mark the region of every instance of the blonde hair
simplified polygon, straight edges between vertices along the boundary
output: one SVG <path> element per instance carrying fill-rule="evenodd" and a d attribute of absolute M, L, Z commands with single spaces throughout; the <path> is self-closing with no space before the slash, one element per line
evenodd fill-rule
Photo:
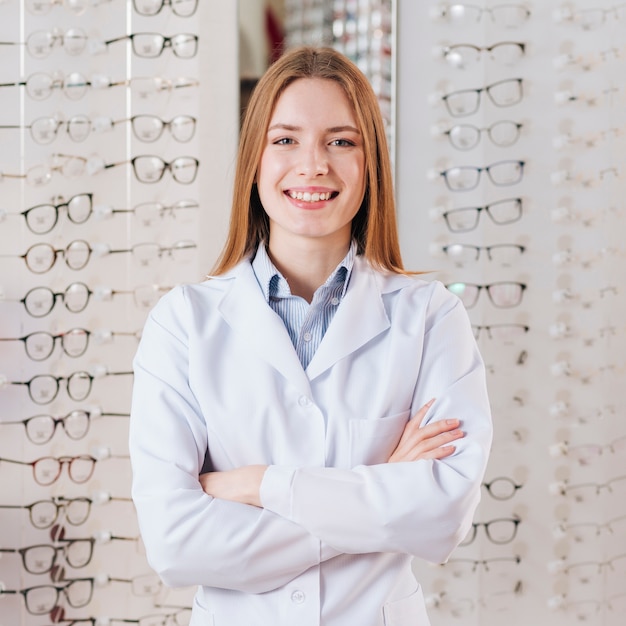
<path fill-rule="evenodd" d="M 267 131 L 276 102 L 290 84 L 301 78 L 315 78 L 335 81 L 343 87 L 352 107 L 363 139 L 366 184 L 363 202 L 352 223 L 352 237 L 356 241 L 358 253 L 364 255 L 376 268 L 404 274 L 398 238 L 391 166 L 384 125 L 376 96 L 367 79 L 354 63 L 332 48 L 304 46 L 290 50 L 272 65 L 260 79 L 251 97 L 241 128 L 229 230 L 225 245 L 211 274 L 218 275 L 225 273 L 256 250 L 261 241 L 269 241 L 269 221 L 261 203 L 255 182 L 257 171 L 265 145 Z"/>

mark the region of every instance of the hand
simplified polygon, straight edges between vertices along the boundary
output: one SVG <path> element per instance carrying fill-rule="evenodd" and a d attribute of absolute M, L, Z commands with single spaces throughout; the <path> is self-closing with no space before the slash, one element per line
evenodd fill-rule
<path fill-rule="evenodd" d="M 440 420 L 426 426 L 421 426 L 425 416 L 435 399 L 433 399 L 423 406 L 406 425 L 396 448 L 388 459 L 388 463 L 414 461 L 422 459 L 439 460 L 451 455 L 457 448 L 449 443 L 463 437 L 465 433 L 458 429 L 461 422 L 457 419 Z"/>
<path fill-rule="evenodd" d="M 261 507 L 260 496 L 260 485 L 267 466 L 261 465 L 251 465 L 225 471 L 205 473 L 199 476 L 199 481 L 204 491 L 215 498 L 233 501 L 254 506 Z"/>

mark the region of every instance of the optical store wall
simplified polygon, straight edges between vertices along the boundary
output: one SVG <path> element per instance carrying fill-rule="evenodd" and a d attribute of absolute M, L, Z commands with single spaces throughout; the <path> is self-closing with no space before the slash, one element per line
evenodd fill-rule
<path fill-rule="evenodd" d="M 486 363 L 495 430 L 493 448 L 474 529 L 445 566 L 416 565 L 435 626 L 537 624 L 555 626 L 624 624 L 626 613 L 626 429 L 624 425 L 626 330 L 625 268 L 626 126 L 626 7 L 608 2 L 454 3 L 405 1 L 399 3 L 397 27 L 397 180 L 403 253 L 410 267 L 430 270 L 464 300 Z"/>
<path fill-rule="evenodd" d="M 0 3 L 0 283 L 0 408 L 0 626 L 39 626 L 76 619 L 80 625 L 134 623 L 147 626 L 188 624 L 192 590 L 166 590 L 147 566 L 130 497 L 130 466 L 127 446 L 132 360 L 148 309 L 173 284 L 201 280 L 211 267 L 226 227 L 238 130 L 237 4 L 214 1 L 104 0 L 7 0 Z"/>
<path fill-rule="evenodd" d="M 626 444 L 624 374 L 626 301 L 624 295 L 625 60 L 626 10 L 606 2 L 442 3 L 431 0 L 345 0 L 322 12 L 330 42 L 349 54 L 359 27 L 354 12 L 392 7 L 392 77 L 375 75 L 394 150 L 401 241 L 406 265 L 446 283 L 465 302 L 486 362 L 495 429 L 494 445 L 474 529 L 444 567 L 415 562 L 434 626 L 623 624 L 626 607 Z M 160 0 L 5 0 L 0 3 L 0 291 L 0 585 L 0 626 L 42 626 L 82 618 L 89 626 L 119 623 L 160 626 L 186 626 L 192 590 L 164 589 L 147 566 L 129 496 L 127 434 L 132 358 L 147 310 L 171 285 L 200 279 L 211 265 L 225 232 L 238 121 L 237 3 L 213 0 L 185 1 L 165 5 L 157 15 L 141 15 L 161 6 Z M 285 3 L 306 27 L 325 2 Z"/>

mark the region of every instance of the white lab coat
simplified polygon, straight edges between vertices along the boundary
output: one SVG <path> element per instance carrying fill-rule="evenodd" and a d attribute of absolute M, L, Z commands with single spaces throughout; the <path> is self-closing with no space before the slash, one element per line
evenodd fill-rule
<path fill-rule="evenodd" d="M 411 570 L 412 556 L 443 563 L 466 534 L 478 503 L 492 432 L 483 365 L 462 303 L 439 282 L 377 272 L 359 255 L 356 259 L 347 292 L 306 372 L 302 368 L 283 323 L 265 301 L 248 260 L 225 275 L 197 285 L 177 287 L 161 299 L 148 318 L 136 357 L 130 436 L 133 483 L 132 491 L 150 564 L 169 586 L 198 585 L 191 626 L 424 626 L 429 624 L 420 587 Z M 467 435 L 457 442 L 457 452 L 445 460 L 386 464 L 409 418 L 432 397 L 437 398 L 428 419 L 460 417 Z M 262 509 L 204 495 L 197 478 L 203 467 L 224 470 L 250 464 L 269 464 L 261 486 Z"/>

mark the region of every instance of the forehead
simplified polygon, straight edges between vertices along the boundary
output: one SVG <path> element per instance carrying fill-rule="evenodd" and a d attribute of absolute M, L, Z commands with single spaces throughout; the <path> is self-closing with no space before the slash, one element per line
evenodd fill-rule
<path fill-rule="evenodd" d="M 274 106 L 271 117 L 271 121 L 286 121 L 282 118 L 290 118 L 311 121 L 328 120 L 334 126 L 337 122 L 355 124 L 356 118 L 353 105 L 341 84 L 334 80 L 318 78 L 299 78 L 288 85 L 279 96 Z"/>

